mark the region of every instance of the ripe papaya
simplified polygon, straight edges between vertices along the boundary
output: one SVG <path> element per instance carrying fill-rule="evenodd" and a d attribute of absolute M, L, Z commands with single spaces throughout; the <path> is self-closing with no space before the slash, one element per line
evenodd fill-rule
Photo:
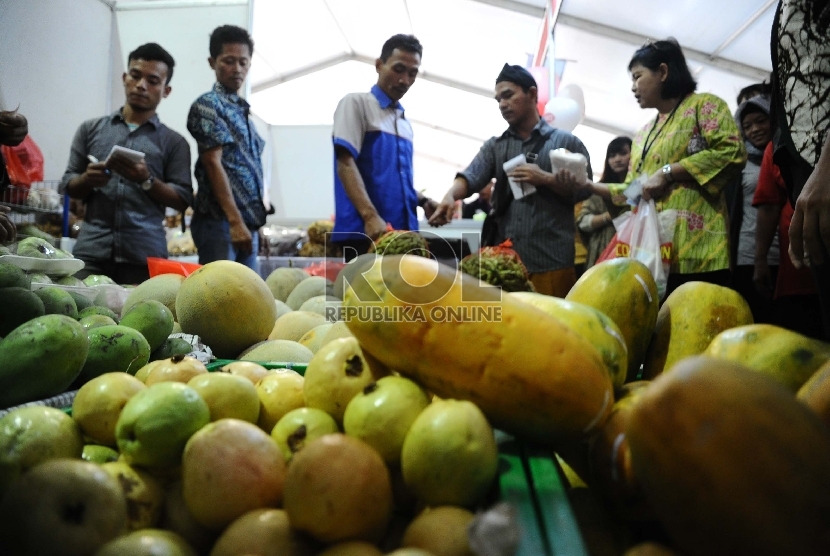
<path fill-rule="evenodd" d="M 679 362 L 671 372 L 656 378 L 633 407 L 626 430 L 634 472 L 655 515 L 684 554 L 713 556 L 798 554 L 802 556 L 830 554 L 830 432 L 813 412 L 797 401 L 790 391 L 770 378 L 735 363 L 699 355 Z"/>
<path fill-rule="evenodd" d="M 656 324 L 643 365 L 643 379 L 650 380 L 669 369 L 683 358 L 703 353 L 715 337 L 724 330 L 753 323 L 752 313 L 748 305 L 741 295 L 732 289 L 705 282 L 693 281 L 682 285 L 670 294 L 659 311 Z"/>
<path fill-rule="evenodd" d="M 627 362 L 627 346 L 621 332 L 612 319 L 593 307 L 584 304 L 534 292 L 516 292 L 509 294 L 532 305 L 554 317 L 589 341 L 599 352 L 606 365 L 614 387 L 618 388 L 624 385 L 628 369 Z"/>
<path fill-rule="evenodd" d="M 717 335 L 703 354 L 735 362 L 767 375 L 788 387 L 795 393 L 822 365 L 830 359 L 830 344 L 813 339 L 783 328 L 767 324 L 755 324 L 732 328 Z"/>
<path fill-rule="evenodd" d="M 813 376 L 797 391 L 797 399 L 804 403 L 820 417 L 826 425 L 830 428 L 830 362 L 827 362 L 813 374 Z"/>
<path fill-rule="evenodd" d="M 513 434 L 546 443 L 580 438 L 602 424 L 613 404 L 612 384 L 599 353 L 589 342 L 556 319 L 535 308 L 502 293 L 499 288 L 479 285 L 479 281 L 435 260 L 406 255 L 381 257 L 345 294 L 343 318 L 363 349 L 388 367 L 414 379 L 439 397 L 469 400 L 478 405 L 493 425 Z"/>
<path fill-rule="evenodd" d="M 653 515 L 646 503 L 632 467 L 630 450 L 625 432 L 627 424 L 633 408 L 651 383 L 650 381 L 635 381 L 626 384 L 616 391 L 616 401 L 608 418 L 592 437 L 589 443 L 589 467 L 591 471 L 589 481 L 592 488 L 608 502 L 608 506 L 618 515 L 628 520 L 653 519 Z"/>
<path fill-rule="evenodd" d="M 637 260 L 626 258 L 615 258 L 596 265 L 585 272 L 571 289 L 565 299 L 593 307 L 611 318 L 619 328 L 625 340 L 627 347 L 628 370 L 626 381 L 636 380 L 657 319 L 660 301 L 656 284 L 651 273 L 646 266 Z"/>

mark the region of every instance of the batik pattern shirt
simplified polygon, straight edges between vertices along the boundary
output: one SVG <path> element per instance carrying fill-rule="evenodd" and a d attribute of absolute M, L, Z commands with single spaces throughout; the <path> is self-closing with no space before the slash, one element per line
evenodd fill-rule
<path fill-rule="evenodd" d="M 633 140 L 630 169 L 624 184 L 609 184 L 613 202 L 619 205 L 625 204 L 626 200 L 622 193 L 639 174 L 650 176 L 667 164 L 679 163 L 695 180 L 673 182 L 670 192 L 655 203 L 658 211 L 676 209 L 677 213 L 671 261 L 671 272 L 686 274 L 716 271 L 729 268 L 728 221 L 724 187 L 740 175 L 746 161 L 746 150 L 735 121 L 726 103 L 719 97 L 706 93 L 688 95 L 680 104 L 672 117 L 668 114 L 658 116 L 648 152 L 643 156 L 645 142 L 655 123 L 653 119 L 637 132 Z"/>
<path fill-rule="evenodd" d="M 222 165 L 227 175 L 234 201 L 249 229 L 257 229 L 266 223 L 266 210 L 262 199 L 264 178 L 261 157 L 265 144 L 249 118 L 249 104 L 235 93 L 227 90 L 220 83 L 216 83 L 211 91 L 199 97 L 191 106 L 186 127 L 197 142 L 199 154 L 216 147 L 222 147 Z M 200 158 L 195 164 L 195 175 L 198 186 L 194 207 L 194 212 L 223 221 L 226 217 L 216 198 L 203 163 Z"/>
<path fill-rule="evenodd" d="M 776 71 L 788 130 L 795 148 L 804 160 L 813 167 L 817 164 L 830 124 L 830 102 L 828 98 L 828 84 L 830 80 L 830 2 L 815 0 L 782 0 L 779 9 Z"/>

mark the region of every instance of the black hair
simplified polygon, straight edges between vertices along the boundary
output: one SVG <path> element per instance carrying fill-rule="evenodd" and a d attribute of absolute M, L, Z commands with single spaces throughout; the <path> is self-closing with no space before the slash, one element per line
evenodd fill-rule
<path fill-rule="evenodd" d="M 636 65 L 640 65 L 652 71 L 656 71 L 662 64 L 666 64 L 668 71 L 667 79 L 663 84 L 661 95 L 662 99 L 682 98 L 696 90 L 697 84 L 692 76 L 681 48 L 676 39 L 671 38 L 648 43 L 635 52 L 628 66 L 629 72 Z"/>
<path fill-rule="evenodd" d="M 599 181 L 602 183 L 622 183 L 626 176 L 624 171 L 622 175 L 618 175 L 610 166 L 609 159 L 615 155 L 623 152 L 626 147 L 630 150 L 632 145 L 632 139 L 626 136 L 617 136 L 608 144 L 602 176 Z"/>
<path fill-rule="evenodd" d="M 169 84 L 172 78 L 175 64 L 173 57 L 166 50 L 156 43 L 147 43 L 138 47 L 128 55 L 128 64 L 135 60 L 156 61 L 163 62 L 167 67 L 167 76 L 165 84 Z"/>
<path fill-rule="evenodd" d="M 422 57 L 422 45 L 414 35 L 396 34 L 388 39 L 383 45 L 380 56 L 381 61 L 385 63 L 396 49 L 403 51 L 417 54 Z"/>
<path fill-rule="evenodd" d="M 209 48 L 210 56 L 215 59 L 222 54 L 223 44 L 246 44 L 249 48 L 249 55 L 253 56 L 254 48 L 254 44 L 253 40 L 247 31 L 240 27 L 232 25 L 224 25 L 214 29 L 210 36 Z"/>
<path fill-rule="evenodd" d="M 771 84 L 766 82 L 752 84 L 741 89 L 737 96 L 737 104 L 740 105 L 744 101 L 756 96 L 770 96 L 772 91 Z"/>

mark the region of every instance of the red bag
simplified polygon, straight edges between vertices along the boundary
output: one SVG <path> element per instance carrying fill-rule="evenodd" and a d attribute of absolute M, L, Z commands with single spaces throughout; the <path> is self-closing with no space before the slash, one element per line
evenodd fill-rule
<path fill-rule="evenodd" d="M 162 258 L 147 257 L 149 274 L 151 278 L 163 274 L 176 274 L 187 277 L 203 265 L 200 264 L 175 261 Z"/>
<path fill-rule="evenodd" d="M 33 183 L 43 181 L 44 177 L 44 159 L 41 151 L 30 135 L 27 135 L 21 143 L 14 147 L 3 145 L 2 150 L 11 184 L 18 186 L 29 186 Z"/>
<path fill-rule="evenodd" d="M 28 190 L 32 183 L 43 181 L 44 177 L 44 159 L 41 151 L 29 134 L 19 145 L 13 147 L 4 145 L 0 146 L 10 182 L 15 189 L 9 191 L 7 200 L 14 204 L 24 204 L 28 195 Z"/>

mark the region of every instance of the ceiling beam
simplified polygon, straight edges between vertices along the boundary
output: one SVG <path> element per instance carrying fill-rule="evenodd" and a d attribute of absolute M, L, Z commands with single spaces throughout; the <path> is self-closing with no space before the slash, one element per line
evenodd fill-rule
<path fill-rule="evenodd" d="M 293 71 L 256 83 L 251 86 L 251 93 L 257 93 L 281 84 L 337 65 L 344 62 L 350 61 L 355 59 L 355 55 L 347 52 L 344 52 L 337 55 L 297 69 Z"/>
<path fill-rule="evenodd" d="M 357 61 L 374 66 L 376 58 L 360 54 L 342 53 L 336 56 L 256 84 L 251 87 L 252 93 L 256 93 L 286 82 L 347 61 Z M 420 72 L 417 78 L 481 96 L 490 99 L 494 99 L 494 90 L 470 84 L 447 77 L 425 72 Z M 590 118 L 584 118 L 581 124 L 610 133 L 616 136 L 623 135 L 631 135 L 634 130 L 621 128 L 611 124 Z M 453 132 L 460 136 L 477 141 L 482 141 L 484 139 L 467 135 L 457 132 Z M 451 131 L 425 122 L 417 123 L 445 131 Z"/>
<path fill-rule="evenodd" d="M 767 12 L 767 10 L 777 3 L 777 0 L 766 0 L 763 6 L 756 11 L 753 15 L 725 40 L 712 52 L 711 56 L 717 56 L 741 35 L 758 19 Z"/>
<path fill-rule="evenodd" d="M 544 16 L 545 11 L 545 7 L 539 7 L 527 4 L 514 0 L 471 0 L 476 2 L 493 6 L 514 12 L 540 18 Z"/>
<path fill-rule="evenodd" d="M 593 34 L 622 41 L 640 47 L 653 37 L 648 36 L 600 24 L 592 21 L 560 13 L 557 25 L 563 25 Z M 683 47 L 683 51 L 686 57 L 750 79 L 761 81 L 769 77 L 769 71 L 764 69 L 716 56 L 694 49 Z"/>

